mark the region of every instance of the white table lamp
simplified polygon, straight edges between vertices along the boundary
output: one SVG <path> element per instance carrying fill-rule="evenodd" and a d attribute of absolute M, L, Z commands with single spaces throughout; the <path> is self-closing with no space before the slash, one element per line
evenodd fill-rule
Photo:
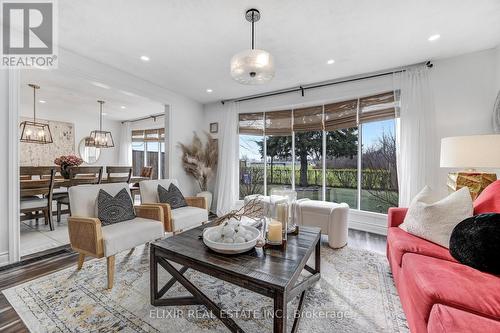
<path fill-rule="evenodd" d="M 441 147 L 440 166 L 446 168 L 461 168 L 466 170 L 455 173 L 448 173 L 447 186 L 454 191 L 459 189 L 465 186 L 469 187 L 473 200 L 481 193 L 484 188 L 497 179 L 496 174 L 476 171 L 476 168 L 500 168 L 500 135 L 473 135 L 471 136 L 465 136 L 449 137 L 441 139 Z"/>

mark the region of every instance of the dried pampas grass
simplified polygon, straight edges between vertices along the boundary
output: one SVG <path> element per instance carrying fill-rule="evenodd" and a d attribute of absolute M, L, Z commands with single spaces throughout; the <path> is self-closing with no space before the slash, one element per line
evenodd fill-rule
<path fill-rule="evenodd" d="M 179 143 L 179 147 L 181 148 L 183 154 L 182 157 L 183 167 L 186 173 L 193 176 L 196 180 L 199 186 L 201 191 L 206 191 L 208 186 L 208 182 L 214 175 L 217 166 L 218 154 L 218 148 L 217 141 L 213 139 L 211 135 L 205 132 L 207 139 L 205 146 L 195 131 L 194 136 L 190 145 Z"/>

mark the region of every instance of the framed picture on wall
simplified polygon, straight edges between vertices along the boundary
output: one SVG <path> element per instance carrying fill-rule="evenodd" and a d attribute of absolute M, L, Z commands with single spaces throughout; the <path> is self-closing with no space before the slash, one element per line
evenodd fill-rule
<path fill-rule="evenodd" d="M 218 122 L 213 122 L 215 123 L 210 123 L 210 133 L 218 133 Z"/>

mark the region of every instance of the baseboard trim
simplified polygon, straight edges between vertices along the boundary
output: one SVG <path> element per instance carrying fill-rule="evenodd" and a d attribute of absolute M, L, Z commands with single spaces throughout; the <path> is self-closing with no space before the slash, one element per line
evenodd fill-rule
<path fill-rule="evenodd" d="M 351 209 L 349 216 L 349 228 L 368 232 L 383 235 L 387 235 L 387 215 L 377 213 L 373 213 Z"/>
<path fill-rule="evenodd" d="M 0 255 L 0 266 L 3 266 L 9 264 L 9 253 L 7 252 L 1 252 Z"/>

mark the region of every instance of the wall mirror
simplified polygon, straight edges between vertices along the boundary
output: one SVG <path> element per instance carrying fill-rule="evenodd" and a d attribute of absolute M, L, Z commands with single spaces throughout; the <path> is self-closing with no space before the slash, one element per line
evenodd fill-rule
<path fill-rule="evenodd" d="M 85 140 L 89 137 L 83 137 L 79 143 L 79 153 L 80 157 L 84 160 L 85 163 L 89 164 L 93 164 L 97 162 L 99 158 L 101 153 L 101 149 L 99 148 L 93 147 L 89 147 L 85 145 Z"/>

